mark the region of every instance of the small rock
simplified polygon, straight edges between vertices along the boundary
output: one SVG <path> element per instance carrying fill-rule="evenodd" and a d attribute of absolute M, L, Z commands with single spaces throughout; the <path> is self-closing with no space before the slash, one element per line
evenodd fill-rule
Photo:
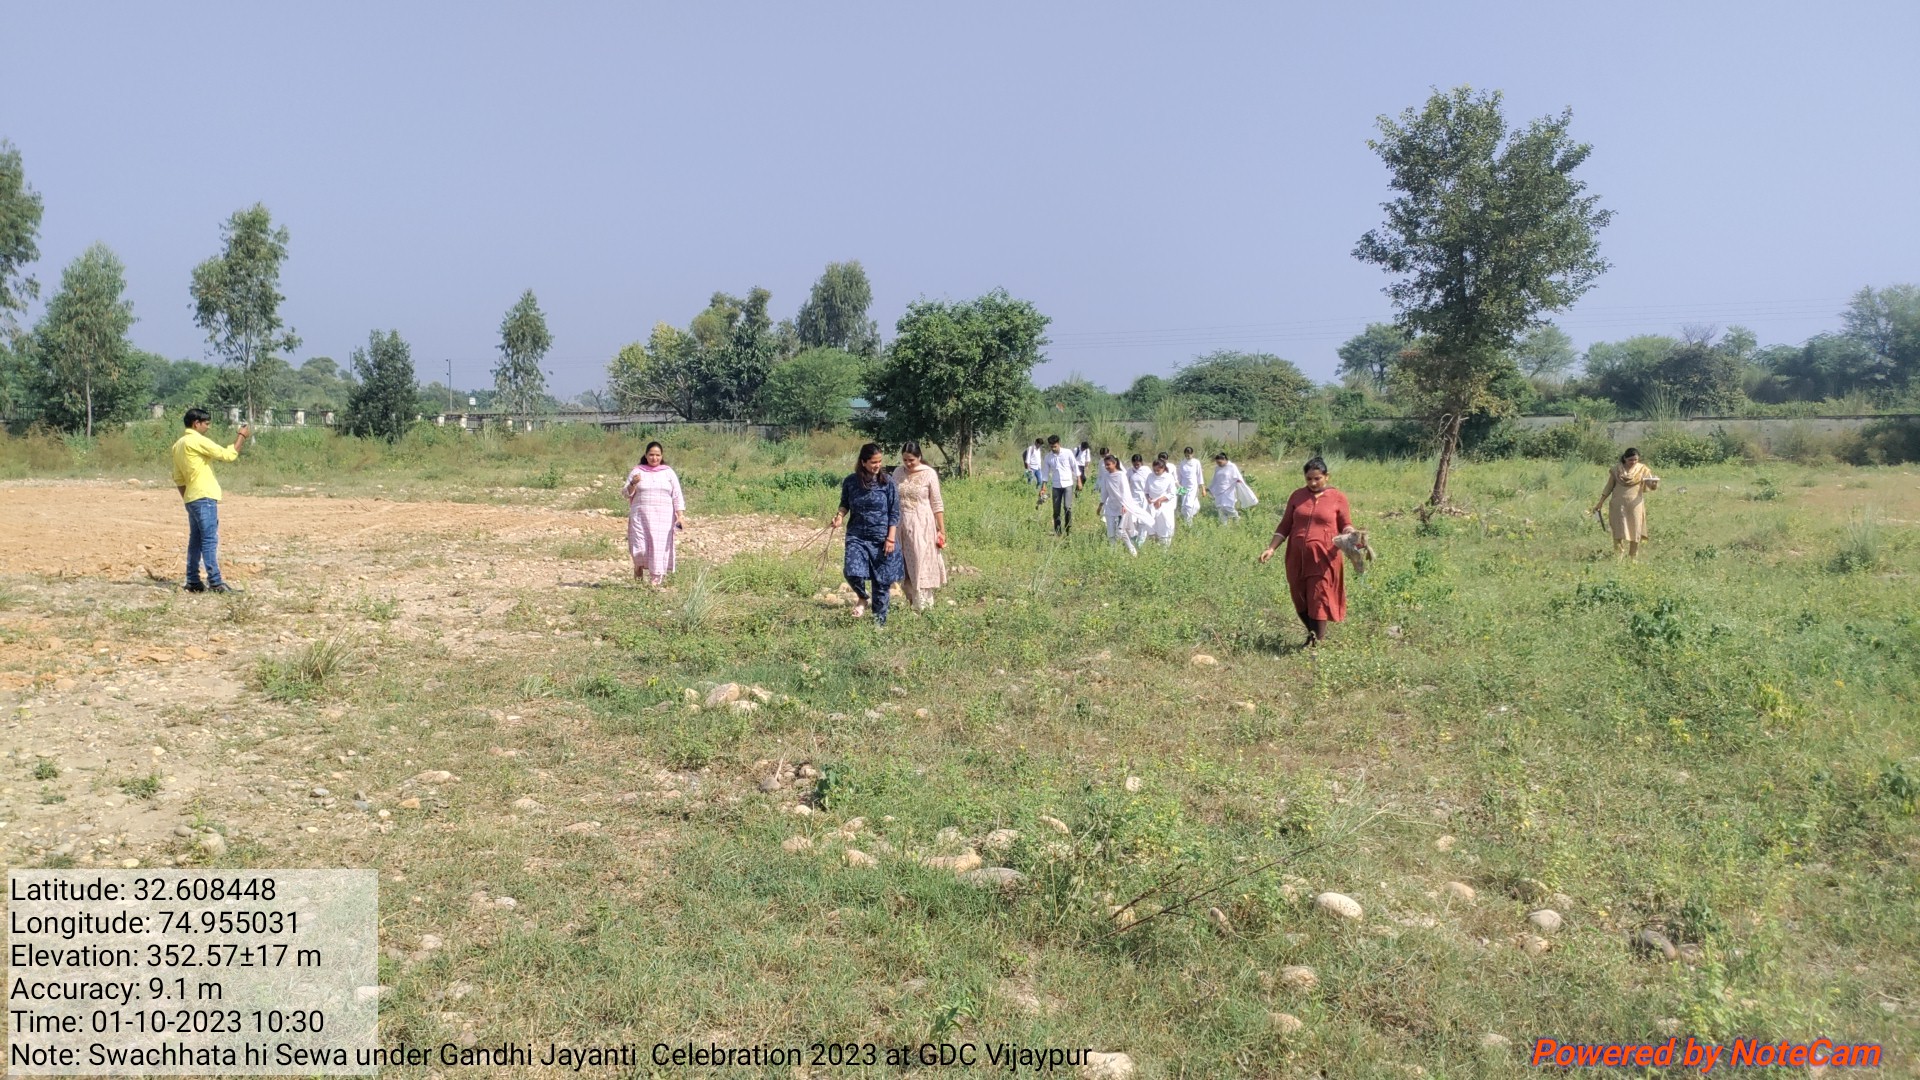
<path fill-rule="evenodd" d="M 714 708 L 737 701 L 741 698 L 744 690 L 738 683 L 730 682 L 715 686 L 706 696 L 703 703 L 705 708 Z"/>
<path fill-rule="evenodd" d="M 1080 1074 L 1081 1080 L 1130 1080 L 1134 1076 L 1135 1066 L 1130 1056 L 1124 1053 L 1108 1053 L 1088 1051 L 1086 1063 L 1081 1067 Z"/>
<path fill-rule="evenodd" d="M 1542 956 L 1551 948 L 1550 942 L 1545 938 L 1532 934 L 1521 934 L 1517 940 L 1519 947 L 1530 956 Z"/>
<path fill-rule="evenodd" d="M 173 835 L 183 838 L 190 838 L 194 835 L 192 829 L 185 825 L 178 825 L 172 831 Z"/>
<path fill-rule="evenodd" d="M 1548 898 L 1547 906 L 1561 911 L 1573 909 L 1574 903 L 1571 897 L 1563 892 L 1554 892 Z"/>
<path fill-rule="evenodd" d="M 1440 852 L 1450 852 L 1454 847 L 1456 843 L 1456 838 L 1450 835 L 1443 835 L 1435 840 L 1434 845 L 1435 849 Z"/>
<path fill-rule="evenodd" d="M 784 786 L 784 782 L 776 775 L 771 775 L 761 779 L 758 783 L 758 788 L 761 792 L 770 793 L 779 790 Z"/>
<path fill-rule="evenodd" d="M 759 703 L 751 700 L 736 700 L 727 704 L 728 711 L 738 714 L 744 714 L 756 712 L 762 707 Z"/>
<path fill-rule="evenodd" d="M 426 770 L 415 775 L 412 779 L 415 783 L 428 784 L 442 784 L 456 781 L 458 778 L 450 772 L 445 770 Z"/>
<path fill-rule="evenodd" d="M 801 779 L 816 779 L 821 775 L 819 770 L 815 766 L 810 763 L 802 763 L 795 769 L 795 775 Z"/>
<path fill-rule="evenodd" d="M 1677 946 L 1678 960 L 1691 968 L 1705 961 L 1704 949 L 1700 944 L 1686 943 Z"/>
<path fill-rule="evenodd" d="M 814 845 L 813 840 L 808 836 L 796 834 L 785 839 L 781 845 L 783 850 L 790 854 L 797 854 L 809 851 Z"/>
<path fill-rule="evenodd" d="M 1062 820 L 1048 815 L 1040 815 L 1037 819 L 1041 824 L 1062 835 L 1069 835 L 1071 831 L 1070 827 Z"/>
<path fill-rule="evenodd" d="M 517 907 L 517 902 L 513 897 L 507 896 L 501 896 L 493 899 L 492 903 L 496 908 L 505 909 L 513 909 Z"/>
<path fill-rule="evenodd" d="M 1553 934 L 1558 932 L 1563 925 L 1564 920 L 1559 913 L 1551 909 L 1541 909 L 1530 913 L 1527 917 L 1527 922 L 1543 934 Z"/>
<path fill-rule="evenodd" d="M 329 789 L 325 787 L 317 786 L 310 790 L 310 797 L 323 799 L 330 797 L 331 793 Z"/>
<path fill-rule="evenodd" d="M 1281 984 L 1292 989 L 1305 991 L 1315 989 L 1319 984 L 1317 973 L 1310 965 L 1290 965 L 1282 968 L 1279 974 L 1279 980 Z"/>
<path fill-rule="evenodd" d="M 748 693 L 757 702 L 764 705 L 772 703 L 774 695 L 769 691 L 762 687 L 756 685 L 749 688 Z"/>
<path fill-rule="evenodd" d="M 1322 912 L 1342 919 L 1357 921 L 1364 918 L 1364 910 L 1358 902 L 1349 896 L 1334 892 L 1323 892 L 1313 898 L 1314 905 Z"/>
<path fill-rule="evenodd" d="M 1196 667 L 1210 667 L 1217 666 L 1219 662 L 1216 657 L 1206 654 L 1195 654 L 1190 659 L 1189 664 Z"/>
<path fill-rule="evenodd" d="M 360 986 L 355 988 L 355 999 L 357 1003 L 363 1004 L 377 999 L 387 994 L 391 988 L 384 986 Z"/>
<path fill-rule="evenodd" d="M 421 936 L 420 943 L 421 950 L 432 951 L 437 950 L 443 947 L 444 943 L 443 939 L 437 935 L 428 933 Z"/>
<path fill-rule="evenodd" d="M 1630 937 L 1630 944 L 1635 951 L 1641 954 L 1668 961 L 1676 960 L 1679 953 L 1672 943 L 1663 933 L 1650 929 L 1643 929 Z"/>
<path fill-rule="evenodd" d="M 563 832 L 574 834 L 583 834 L 595 831 L 601 827 L 601 823 L 597 821 L 581 821 L 566 826 Z"/>
<path fill-rule="evenodd" d="M 681 699 L 684 704 L 697 704 L 699 700 L 700 696 L 698 691 L 690 687 L 681 690 Z"/>
<path fill-rule="evenodd" d="M 878 866 L 878 859 L 874 856 L 854 848 L 848 848 L 843 851 L 843 860 L 847 866 L 857 868 L 866 868 Z"/>
<path fill-rule="evenodd" d="M 219 858 L 227 852 L 227 842 L 221 834 L 209 831 L 200 835 L 197 843 L 202 852 L 210 858 Z"/>
<path fill-rule="evenodd" d="M 1256 703 L 1250 700 L 1243 700 L 1235 703 L 1235 707 L 1241 712 L 1249 714 L 1255 713 L 1257 709 Z"/>
<path fill-rule="evenodd" d="M 1274 1033 L 1281 1035 L 1289 1035 L 1294 1034 L 1304 1029 L 1304 1022 L 1291 1014 L 1280 1012 L 1269 1013 L 1270 1019 L 1270 1026 Z"/>
<path fill-rule="evenodd" d="M 1026 876 L 1015 869 L 1004 867 L 984 867 L 965 872 L 959 875 L 960 880 L 969 884 L 982 887 L 991 887 L 1009 890 L 1017 888 L 1025 882 Z"/>
<path fill-rule="evenodd" d="M 1511 1041 L 1505 1036 L 1495 1033 L 1486 1033 L 1481 1037 L 1479 1044 L 1482 1049 L 1500 1051 L 1508 1049 L 1511 1045 Z"/>
<path fill-rule="evenodd" d="M 925 865 L 931 868 L 951 871 L 956 874 L 963 874 L 979 868 L 983 865 L 983 859 L 976 850 L 970 848 L 958 855 L 933 857 L 925 859 Z"/>
<path fill-rule="evenodd" d="M 1449 881 L 1443 885 L 1442 890 L 1447 894 L 1449 898 L 1468 903 L 1474 902 L 1477 896 L 1476 890 L 1466 883 L 1457 881 Z"/>
<path fill-rule="evenodd" d="M 924 707 L 914 709 L 914 715 L 917 719 L 924 720 L 929 720 L 933 717 L 931 711 Z"/>
<path fill-rule="evenodd" d="M 1385 631 L 1386 635 L 1392 639 L 1400 639 L 1403 635 L 1403 628 L 1398 625 L 1389 625 Z"/>
<path fill-rule="evenodd" d="M 846 821 L 842 824 L 841 829 L 849 834 L 856 833 L 865 827 L 866 823 L 866 818 L 857 816 Z"/>
<path fill-rule="evenodd" d="M 1208 909 L 1206 913 L 1208 919 L 1219 933 L 1226 936 L 1231 936 L 1233 932 L 1231 921 L 1223 910 L 1216 906 Z"/>
<path fill-rule="evenodd" d="M 1015 830 L 1007 828 L 992 830 L 981 840 L 981 846 L 996 853 L 1008 851 L 1018 841 L 1020 834 Z"/>
<path fill-rule="evenodd" d="M 529 796 L 524 796 L 512 802 L 512 809 L 523 812 L 537 812 L 543 809 L 543 805 Z"/>
<path fill-rule="evenodd" d="M 1118 905 L 1113 905 L 1108 908 L 1111 921 L 1118 927 L 1123 928 L 1133 925 L 1136 921 L 1136 917 L 1131 907 L 1122 907 Z"/>
<path fill-rule="evenodd" d="M 961 845 L 965 838 L 961 830 L 956 827 L 948 826 L 938 831 L 935 838 L 935 846 L 942 848 L 954 847 Z"/>
<path fill-rule="evenodd" d="M 1676 1035 L 1681 1029 L 1681 1021 L 1675 1017 L 1663 1017 L 1655 1021 L 1656 1030 L 1665 1035 Z"/>
<path fill-rule="evenodd" d="M 1130 793 L 1137 793 L 1143 788 L 1143 780 L 1138 776 L 1131 775 L 1126 777 L 1123 783 L 1124 789 Z"/>
<path fill-rule="evenodd" d="M 810 816 L 814 813 L 814 809 L 810 805 L 803 803 L 795 803 L 783 807 L 783 810 L 794 815 L 803 817 Z"/>

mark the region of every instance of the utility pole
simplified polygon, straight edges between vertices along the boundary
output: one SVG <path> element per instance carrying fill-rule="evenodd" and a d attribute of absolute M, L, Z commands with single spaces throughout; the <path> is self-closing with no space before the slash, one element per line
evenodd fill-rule
<path fill-rule="evenodd" d="M 453 362 L 449 357 L 446 361 L 447 367 L 447 385 L 448 403 L 447 412 L 452 415 L 453 409 Z"/>

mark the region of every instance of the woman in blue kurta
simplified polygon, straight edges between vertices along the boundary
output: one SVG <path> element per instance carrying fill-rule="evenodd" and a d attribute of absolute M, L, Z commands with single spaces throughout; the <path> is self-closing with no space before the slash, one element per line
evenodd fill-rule
<path fill-rule="evenodd" d="M 869 442 L 860 448 L 854 473 L 843 480 L 839 507 L 830 528 L 846 522 L 844 576 L 858 599 L 851 612 L 855 618 L 863 617 L 869 598 L 867 582 L 872 581 L 871 601 L 876 624 L 885 625 L 891 586 L 904 576 L 904 562 L 897 538 L 901 515 L 898 490 L 885 469 L 880 446 Z"/>

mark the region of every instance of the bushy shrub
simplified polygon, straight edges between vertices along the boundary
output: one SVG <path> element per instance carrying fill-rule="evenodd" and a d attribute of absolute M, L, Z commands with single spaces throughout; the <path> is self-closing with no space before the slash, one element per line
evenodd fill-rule
<path fill-rule="evenodd" d="M 1523 432 L 1519 441 L 1519 454 L 1530 458 L 1560 460 L 1575 459 L 1595 464 L 1606 464 L 1614 461 L 1618 453 L 1600 425 L 1590 420 L 1582 419 L 1570 423 Z"/>
<path fill-rule="evenodd" d="M 1848 459 L 1855 464 L 1900 464 L 1920 462 L 1920 417 L 1904 416 L 1887 418 L 1873 422 L 1861 430 L 1855 456 Z"/>
<path fill-rule="evenodd" d="M 1389 424 L 1349 422 L 1340 426 L 1328 439 L 1327 449 L 1353 458 L 1378 460 L 1422 456 L 1434 450 L 1434 441 L 1429 426 L 1415 419 Z"/>
<path fill-rule="evenodd" d="M 1675 431 L 1653 433 L 1642 440 L 1639 447 L 1643 458 L 1653 465 L 1668 467 L 1693 467 L 1720 463 L 1728 459 L 1721 441 L 1712 436 Z"/>

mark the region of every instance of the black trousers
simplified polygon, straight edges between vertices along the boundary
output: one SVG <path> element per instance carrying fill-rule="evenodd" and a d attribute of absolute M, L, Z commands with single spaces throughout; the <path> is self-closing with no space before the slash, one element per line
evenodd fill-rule
<path fill-rule="evenodd" d="M 1057 534 L 1070 533 L 1074 490 L 1070 487 L 1052 487 L 1052 505 L 1054 530 Z"/>

